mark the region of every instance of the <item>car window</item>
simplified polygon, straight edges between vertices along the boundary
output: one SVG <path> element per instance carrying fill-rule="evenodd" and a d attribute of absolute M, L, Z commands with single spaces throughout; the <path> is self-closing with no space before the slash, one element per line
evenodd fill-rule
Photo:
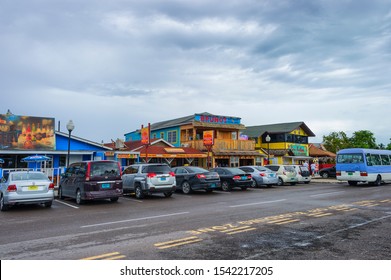
<path fill-rule="evenodd" d="M 16 181 L 33 180 L 44 180 L 48 181 L 49 180 L 47 176 L 45 174 L 41 173 L 31 173 L 25 172 L 27 173 L 15 173 L 11 175 L 11 181 Z"/>
<path fill-rule="evenodd" d="M 183 168 L 176 168 L 174 172 L 176 173 L 174 174 L 185 174 L 188 172 Z"/>
<path fill-rule="evenodd" d="M 120 170 L 117 162 L 91 162 L 91 176 L 100 176 L 111 175 L 115 175 L 119 176 L 120 174 Z M 81 165 L 77 173 L 82 172 L 83 167 Z"/>
<path fill-rule="evenodd" d="M 229 169 L 229 172 L 233 174 L 242 174 L 246 173 L 242 170 L 238 168 L 233 168 Z"/>
<path fill-rule="evenodd" d="M 250 173 L 254 171 L 252 168 L 248 167 L 241 167 L 238 169 L 244 170 L 242 171 Z"/>
<path fill-rule="evenodd" d="M 148 173 L 152 172 L 158 174 L 166 174 L 170 172 L 171 172 L 171 168 L 167 165 L 148 165 L 144 167 L 142 173 Z"/>
<path fill-rule="evenodd" d="M 303 171 L 309 171 L 309 169 L 307 167 L 303 166 L 302 166 L 299 168 Z"/>
<path fill-rule="evenodd" d="M 266 167 L 273 171 L 277 172 L 279 168 L 279 166 L 268 166 Z"/>
<path fill-rule="evenodd" d="M 284 166 L 284 168 L 286 171 L 293 172 L 295 171 L 294 167 L 290 166 Z"/>
<path fill-rule="evenodd" d="M 202 173 L 207 172 L 209 171 L 203 168 L 197 167 L 189 167 L 187 168 L 190 172 L 195 173 Z"/>
<path fill-rule="evenodd" d="M 124 170 L 124 174 L 136 174 L 138 171 L 138 166 L 130 166 L 128 167 Z"/>

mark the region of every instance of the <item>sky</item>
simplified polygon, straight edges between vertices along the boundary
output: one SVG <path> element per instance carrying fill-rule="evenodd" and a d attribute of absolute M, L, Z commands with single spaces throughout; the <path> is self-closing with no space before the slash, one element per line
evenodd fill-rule
<path fill-rule="evenodd" d="M 373 132 L 378 143 L 389 144 L 391 136 L 391 1 L 387 0 L 219 0 L 166 1 L 134 0 L 28 0 L 0 0 L 0 114 L 5 114 L 8 109 L 15 115 L 53 117 L 60 125 L 60 130 L 66 132 L 66 124 L 71 118 L 76 126 L 72 134 L 99 143 L 124 138 L 124 134 L 148 124 L 204 112 L 219 115 L 240 117 L 243 124 L 248 126 L 303 121 L 317 136 L 310 138 L 309 142 L 322 142 L 323 136 L 333 132 L 344 131 L 350 137 L 354 131 L 367 130 Z"/>

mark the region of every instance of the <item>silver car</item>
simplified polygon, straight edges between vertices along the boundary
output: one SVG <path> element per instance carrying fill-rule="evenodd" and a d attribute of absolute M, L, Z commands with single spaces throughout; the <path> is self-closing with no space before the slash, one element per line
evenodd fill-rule
<path fill-rule="evenodd" d="M 54 185 L 44 173 L 36 171 L 16 171 L 14 172 L 6 173 L 0 182 L 0 207 L 1 211 L 6 211 L 9 207 L 9 206 L 21 204 L 44 204 L 45 207 L 51 207 L 54 199 Z"/>
<path fill-rule="evenodd" d="M 262 185 L 270 186 L 279 184 L 278 183 L 278 178 L 277 173 L 263 166 L 241 166 L 239 168 L 247 173 L 250 173 L 253 179 L 253 183 L 252 187 L 258 187 Z"/>

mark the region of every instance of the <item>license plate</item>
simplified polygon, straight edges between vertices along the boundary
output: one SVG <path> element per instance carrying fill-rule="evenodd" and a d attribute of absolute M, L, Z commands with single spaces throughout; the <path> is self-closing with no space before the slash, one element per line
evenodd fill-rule
<path fill-rule="evenodd" d="M 353 175 L 353 172 L 348 172 L 348 175 Z"/>
<path fill-rule="evenodd" d="M 247 176 L 242 176 L 241 179 L 243 180 L 247 180 Z"/>
<path fill-rule="evenodd" d="M 30 191 L 34 191 L 38 190 L 38 186 L 29 186 L 28 189 Z"/>
<path fill-rule="evenodd" d="M 162 177 L 161 176 L 160 181 L 166 181 L 168 179 L 166 177 Z"/>
<path fill-rule="evenodd" d="M 210 185 L 211 188 L 215 188 L 216 186 L 216 184 L 214 183 Z"/>
<path fill-rule="evenodd" d="M 109 183 L 105 183 L 100 186 L 103 188 L 110 188 L 110 184 Z"/>

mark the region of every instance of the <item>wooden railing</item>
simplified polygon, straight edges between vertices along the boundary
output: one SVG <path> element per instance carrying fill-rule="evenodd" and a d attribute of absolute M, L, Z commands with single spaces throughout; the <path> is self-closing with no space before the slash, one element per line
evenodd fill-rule
<path fill-rule="evenodd" d="M 255 150 L 255 145 L 254 141 L 250 140 L 225 140 L 215 139 L 213 149 L 216 150 L 247 150 L 245 151 Z M 203 144 L 203 140 L 193 140 L 191 141 L 182 141 L 181 144 L 190 147 L 200 150 L 205 150 L 205 146 Z"/>

